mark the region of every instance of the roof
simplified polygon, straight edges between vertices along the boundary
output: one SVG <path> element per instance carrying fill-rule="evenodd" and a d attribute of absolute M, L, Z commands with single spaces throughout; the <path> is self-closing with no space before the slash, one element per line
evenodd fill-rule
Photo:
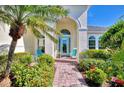
<path fill-rule="evenodd" d="M 86 11 L 89 7 L 89 5 L 63 5 L 61 6 L 69 11 L 69 14 L 68 15 L 75 19 L 78 19 L 81 15 L 82 13 Z"/>
<path fill-rule="evenodd" d="M 88 26 L 88 31 L 105 31 L 109 28 L 107 27 L 95 26 Z"/>

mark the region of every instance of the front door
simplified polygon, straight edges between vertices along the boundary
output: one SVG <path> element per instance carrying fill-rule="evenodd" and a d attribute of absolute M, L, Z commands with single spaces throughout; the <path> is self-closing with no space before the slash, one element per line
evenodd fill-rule
<path fill-rule="evenodd" d="M 60 42 L 60 51 L 62 56 L 66 56 L 69 55 L 69 37 L 61 37 Z"/>

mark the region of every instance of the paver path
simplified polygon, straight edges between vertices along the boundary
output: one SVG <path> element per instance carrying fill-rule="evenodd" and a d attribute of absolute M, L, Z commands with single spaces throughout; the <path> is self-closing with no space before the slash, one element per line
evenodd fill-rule
<path fill-rule="evenodd" d="M 56 62 L 55 67 L 56 69 L 54 78 L 53 85 L 55 87 L 82 87 L 80 86 L 86 87 L 87 86 L 85 82 L 85 81 L 80 73 L 77 69 L 75 65 L 71 63 L 67 62 Z"/>

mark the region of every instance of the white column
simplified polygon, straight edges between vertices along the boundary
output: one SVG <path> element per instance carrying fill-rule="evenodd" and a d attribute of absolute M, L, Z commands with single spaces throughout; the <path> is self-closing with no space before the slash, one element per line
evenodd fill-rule
<path fill-rule="evenodd" d="M 95 46 L 98 51 L 99 47 L 99 40 L 97 36 L 95 41 L 96 43 L 96 45 Z"/>
<path fill-rule="evenodd" d="M 87 38 L 88 40 L 87 35 L 87 11 L 86 11 L 78 18 L 77 22 L 78 20 L 78 28 L 77 41 L 78 42 L 77 45 L 77 51 L 78 49 L 77 53 L 77 58 L 79 63 L 79 53 L 88 49 L 88 42 Z"/>
<path fill-rule="evenodd" d="M 79 46 L 78 45 L 79 50 L 79 53 L 86 50 L 87 48 L 88 50 L 88 41 L 87 37 L 88 39 L 87 35 L 87 31 L 79 31 L 79 38 L 78 36 L 79 40 L 78 38 Z"/>
<path fill-rule="evenodd" d="M 54 57 L 54 43 L 49 37 L 45 36 L 45 53 L 50 55 Z"/>

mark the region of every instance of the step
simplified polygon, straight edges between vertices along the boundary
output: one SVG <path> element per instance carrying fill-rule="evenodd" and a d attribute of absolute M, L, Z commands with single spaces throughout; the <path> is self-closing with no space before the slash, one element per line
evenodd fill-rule
<path fill-rule="evenodd" d="M 55 61 L 58 62 L 73 62 L 78 63 L 78 60 L 75 58 L 56 58 Z"/>

